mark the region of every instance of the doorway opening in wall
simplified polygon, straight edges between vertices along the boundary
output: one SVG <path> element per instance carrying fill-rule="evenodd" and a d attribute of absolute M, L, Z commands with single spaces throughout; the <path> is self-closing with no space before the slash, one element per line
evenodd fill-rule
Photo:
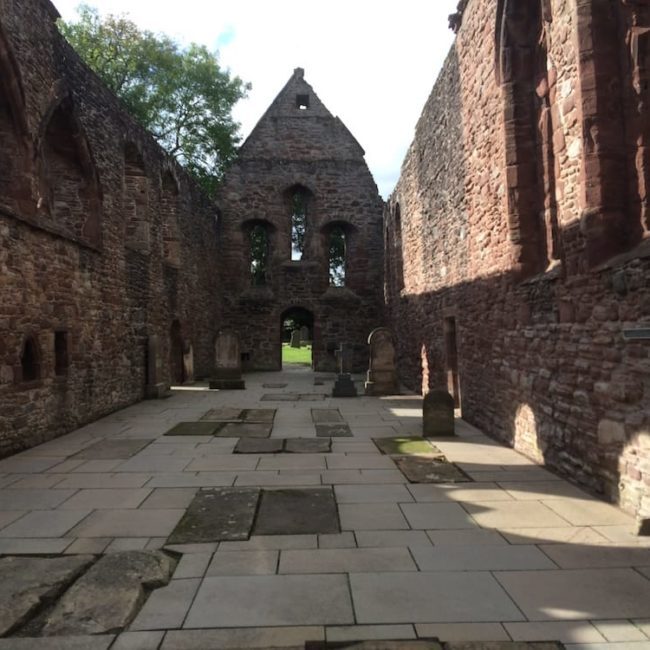
<path fill-rule="evenodd" d="M 453 396 L 456 410 L 461 408 L 460 387 L 458 367 L 458 352 L 456 322 L 455 317 L 447 317 L 444 322 L 445 360 L 448 392 Z"/>
<path fill-rule="evenodd" d="M 171 326 L 170 337 L 170 371 L 171 383 L 174 385 L 182 385 L 185 381 L 185 376 L 183 352 L 183 342 L 180 321 L 174 320 Z"/>
<path fill-rule="evenodd" d="M 310 311 L 300 307 L 292 307 L 283 313 L 281 319 L 281 326 L 282 364 L 283 368 L 299 367 L 310 368 L 313 364 L 313 357 L 312 353 L 314 329 L 314 317 Z"/>

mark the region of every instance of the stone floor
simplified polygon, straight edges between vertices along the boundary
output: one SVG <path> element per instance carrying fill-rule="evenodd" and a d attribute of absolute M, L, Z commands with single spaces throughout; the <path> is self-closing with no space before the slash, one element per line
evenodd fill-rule
<path fill-rule="evenodd" d="M 142 402 L 53 441 L 0 462 L 0 555 L 104 554 L 120 550 L 162 548 L 199 488 L 226 486 L 263 488 L 333 486 L 341 525 L 340 534 L 252 536 L 249 540 L 172 547 L 182 556 L 170 583 L 152 594 L 127 631 L 119 635 L 0 639 L 0 649 L 174 650 L 300 646 L 306 641 L 438 638 L 447 641 L 560 641 L 572 648 L 650 650 L 650 539 L 632 536 L 633 519 L 611 505 L 600 502 L 513 451 L 500 446 L 463 421 L 457 421 L 458 438 L 435 441 L 440 450 L 474 481 L 456 484 L 409 484 L 395 464 L 374 445 L 371 438 L 421 434 L 420 400 L 416 397 L 332 399 L 331 381 L 315 386 L 313 373 L 303 370 L 246 375 L 246 391 L 209 391 L 199 385 L 178 390 L 167 400 Z M 317 438 L 313 409 L 338 409 L 353 437 L 332 438 L 331 453 L 233 454 L 238 439 L 211 435 L 163 435 L 178 423 L 199 421 L 210 409 L 277 409 L 270 439 Z M 274 401 L 273 394 L 301 397 Z M 287 384 L 282 388 L 263 387 L 270 382 Z"/>

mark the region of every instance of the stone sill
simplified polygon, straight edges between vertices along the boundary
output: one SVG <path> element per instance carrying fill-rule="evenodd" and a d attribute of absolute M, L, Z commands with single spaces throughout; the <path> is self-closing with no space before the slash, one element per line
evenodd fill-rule
<path fill-rule="evenodd" d="M 2 207 L 0 210 L 0 215 L 16 220 L 36 230 L 47 232 L 49 234 L 74 243 L 82 247 L 98 253 L 103 253 L 103 248 L 102 244 L 94 244 L 85 239 L 79 238 L 49 224 L 43 222 L 37 218 L 19 215 Z"/>

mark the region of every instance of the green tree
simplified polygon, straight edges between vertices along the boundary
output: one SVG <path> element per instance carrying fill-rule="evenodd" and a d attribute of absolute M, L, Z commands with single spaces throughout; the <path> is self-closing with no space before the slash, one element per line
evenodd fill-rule
<path fill-rule="evenodd" d="M 232 119 L 231 111 L 236 102 L 246 96 L 250 86 L 220 67 L 216 54 L 201 45 L 192 44 L 184 48 L 167 36 L 141 30 L 125 16 L 108 15 L 103 18 L 94 7 L 83 4 L 77 8 L 79 19 L 75 22 L 59 22 L 60 31 L 84 60 L 122 100 L 131 114 L 146 128 L 150 130 L 159 143 L 191 173 L 209 194 L 213 195 L 225 170 L 235 156 L 239 140 L 239 124 Z"/>

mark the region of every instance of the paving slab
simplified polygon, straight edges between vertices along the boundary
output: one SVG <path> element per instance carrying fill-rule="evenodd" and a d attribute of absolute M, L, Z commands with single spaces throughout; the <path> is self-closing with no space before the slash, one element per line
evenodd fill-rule
<path fill-rule="evenodd" d="M 299 401 L 304 402 L 314 402 L 323 401 L 330 396 L 325 394 L 319 393 L 301 393 L 299 396 Z"/>
<path fill-rule="evenodd" d="M 373 441 L 381 453 L 389 455 L 402 455 L 432 457 L 444 457 L 443 452 L 431 442 L 423 437 L 415 437 L 402 437 L 374 438 Z"/>
<path fill-rule="evenodd" d="M 123 508 L 137 508 L 151 493 L 151 489 L 112 489 L 82 489 L 69 499 L 59 506 L 58 510 L 80 510 L 111 509 L 115 508 L 116 504 Z"/>
<path fill-rule="evenodd" d="M 169 537 L 168 544 L 183 544 L 206 543 L 225 540 L 244 540 L 249 538 L 261 492 L 255 488 L 204 488 L 199 490 L 178 524 Z"/>
<path fill-rule="evenodd" d="M 219 552 L 225 551 L 240 550 L 248 551 L 255 550 L 271 550 L 292 549 L 317 548 L 318 535 L 312 534 L 305 534 L 301 535 L 252 535 L 249 540 L 238 542 L 222 542 L 219 546 Z"/>
<path fill-rule="evenodd" d="M 432 543 L 424 531 L 418 530 L 380 530 L 364 531 L 358 530 L 355 534 L 358 546 L 363 547 L 409 547 L 418 546 L 431 547 Z"/>
<path fill-rule="evenodd" d="M 367 625 L 363 626 L 359 625 L 354 626 L 331 626 L 326 628 L 326 637 L 328 642 L 355 641 L 380 640 L 400 639 L 404 640 L 417 638 L 413 625 Z"/>
<path fill-rule="evenodd" d="M 592 619 L 599 619 L 646 617 L 650 614 L 650 582 L 631 569 L 588 569 L 584 570 L 572 570 L 499 572 L 494 575 L 530 621 L 582 619 L 587 615 Z"/>
<path fill-rule="evenodd" d="M 291 402 L 298 401 L 300 397 L 299 394 L 293 393 L 271 393 L 269 394 L 264 394 L 260 399 L 260 401 L 270 401 L 287 402 Z"/>
<path fill-rule="evenodd" d="M 273 425 L 265 422 L 245 422 L 230 422 L 223 424 L 215 434 L 217 437 L 236 438 L 268 438 L 271 433 Z"/>
<path fill-rule="evenodd" d="M 6 635 L 23 625 L 45 603 L 51 602 L 63 592 L 95 559 L 88 555 L 55 558 L 7 557 L 0 559 L 0 635 Z"/>
<path fill-rule="evenodd" d="M 67 636 L 58 638 L 54 637 L 33 637 L 0 639 L 0 650 L 108 650 L 116 637 L 112 635 L 91 636 L 82 635 L 80 636 Z"/>
<path fill-rule="evenodd" d="M 421 456 L 394 456 L 393 460 L 397 467 L 402 472 L 409 482 L 416 483 L 461 483 L 470 482 L 473 480 L 459 468 L 455 464 L 437 457 L 425 458 Z"/>
<path fill-rule="evenodd" d="M 168 585 L 153 591 L 140 611 L 130 626 L 130 630 L 155 630 L 180 628 L 183 622 L 201 582 L 197 577 L 187 579 L 173 579 Z"/>
<path fill-rule="evenodd" d="M 417 502 L 447 502 L 451 501 L 460 502 L 474 502 L 478 501 L 482 502 L 495 501 L 513 501 L 513 497 L 505 491 L 501 489 L 494 483 L 477 483 L 469 484 L 449 484 L 445 485 L 423 484 L 411 484 L 407 487 Z"/>
<path fill-rule="evenodd" d="M 277 573 L 279 550 L 267 550 L 221 551 L 215 553 L 207 569 L 206 576 L 235 576 L 258 575 L 268 575 Z"/>
<path fill-rule="evenodd" d="M 333 454 L 327 457 L 327 465 L 329 470 L 348 469 L 378 469 L 389 470 L 394 469 L 394 464 L 389 457 L 374 453 L 372 454 L 364 454 L 359 453 L 355 454 Z"/>
<path fill-rule="evenodd" d="M 606 538 L 592 528 L 586 527 L 575 527 L 565 526 L 556 528 L 499 528 L 499 533 L 511 544 L 524 544 L 555 543 L 578 544 L 607 544 Z"/>
<path fill-rule="evenodd" d="M 110 439 L 102 440 L 80 451 L 71 457 L 75 459 L 94 460 L 126 459 L 130 458 L 148 446 L 154 439 Z"/>
<path fill-rule="evenodd" d="M 110 650 L 157 650 L 163 641 L 164 635 L 164 631 L 137 631 L 135 632 L 124 632 L 118 636 Z"/>
<path fill-rule="evenodd" d="M 183 509 L 166 509 L 162 510 L 148 509 L 112 510 L 106 509 L 92 512 L 86 519 L 69 532 L 74 537 L 166 537 L 174 528 L 184 513 Z"/>
<path fill-rule="evenodd" d="M 634 517 L 607 503 L 593 499 L 577 498 L 566 498 L 562 499 L 546 499 L 543 503 L 574 526 L 634 525 Z"/>
<path fill-rule="evenodd" d="M 467 529 L 476 528 L 476 524 L 463 508 L 459 504 L 453 503 L 407 503 L 400 506 L 411 527 L 415 529 L 427 529 L 431 530 L 448 529 Z"/>
<path fill-rule="evenodd" d="M 279 648 L 288 649 L 294 647 L 304 650 L 304 643 L 306 639 L 320 640 L 324 639 L 324 628 L 319 626 L 307 627 L 293 626 L 295 627 L 281 627 L 261 628 L 263 627 L 172 631 L 166 634 L 161 650 L 189 650 L 227 648 L 231 649 L 252 648 Z"/>
<path fill-rule="evenodd" d="M 489 572 L 466 572 L 412 573 L 390 573 L 350 574 L 351 591 L 358 623 L 366 624 L 393 623 L 474 622 L 494 622 L 523 620 L 523 615 Z"/>
<path fill-rule="evenodd" d="M 286 383 L 278 382 L 274 383 L 270 382 L 268 383 L 263 383 L 262 386 L 263 388 L 274 389 L 281 389 L 286 387 L 289 385 Z"/>
<path fill-rule="evenodd" d="M 186 619 L 185 628 L 282 626 L 293 625 L 332 625 L 354 623 L 354 618 L 347 579 L 344 575 L 276 575 L 270 576 L 236 577 L 205 577 Z"/>
<path fill-rule="evenodd" d="M 295 455 L 279 455 L 261 458 L 258 467 L 259 470 L 285 470 L 289 471 L 302 470 L 324 470 L 326 466 L 325 456 L 320 454 L 305 454 Z"/>
<path fill-rule="evenodd" d="M 241 418 L 243 421 L 256 422 L 273 423 L 276 413 L 276 409 L 244 409 L 241 413 Z"/>
<path fill-rule="evenodd" d="M 419 624 L 415 625 L 418 636 L 422 637 L 437 638 L 442 639 L 448 642 L 467 641 L 510 641 L 508 633 L 500 623 L 435 623 L 433 624 Z"/>
<path fill-rule="evenodd" d="M 324 549 L 355 548 L 358 546 L 357 545 L 354 533 L 350 531 L 345 531 L 347 532 L 319 535 L 318 538 L 318 548 Z"/>
<path fill-rule="evenodd" d="M 331 488 L 320 488 L 264 490 L 261 498 L 254 529 L 256 535 L 323 534 L 340 532 L 339 520 L 333 492 Z"/>
<path fill-rule="evenodd" d="M 221 426 L 219 422 L 215 422 L 204 420 L 200 421 L 194 422 L 183 422 L 179 423 L 167 431 L 164 435 L 167 436 L 212 436 Z"/>
<path fill-rule="evenodd" d="M 509 543 L 497 531 L 477 528 L 475 529 L 459 530 L 431 530 L 427 531 L 427 535 L 435 546 L 445 546 L 450 545 L 454 546 L 497 545 L 506 545 Z M 535 543 L 529 540 L 529 544 Z"/>
<path fill-rule="evenodd" d="M 75 493 L 75 489 L 16 489 L 8 488 L 0 491 L 0 511 L 13 511 L 17 510 L 22 511 L 54 508 L 61 504 Z"/>
<path fill-rule="evenodd" d="M 258 438 L 240 438 L 237 443 L 234 449 L 234 453 L 243 454 L 258 454 L 277 453 L 282 452 L 284 444 L 284 439 Z"/>
<path fill-rule="evenodd" d="M 413 502 L 413 498 L 404 485 L 388 484 L 380 484 L 378 485 L 338 485 L 334 487 L 337 502 L 341 504 L 350 503 L 386 503 Z"/>
<path fill-rule="evenodd" d="M 478 502 L 462 504 L 466 510 L 481 527 L 505 529 L 533 527 L 540 528 L 566 527 L 568 522 L 543 504 L 538 502 L 513 501 L 509 502 Z"/>
<path fill-rule="evenodd" d="M 420 639 L 414 640 L 407 638 L 408 639 L 384 640 L 347 641 L 339 642 L 335 641 L 323 643 L 319 642 L 309 642 L 305 644 L 305 650 L 443 650 L 443 645 L 437 641 Z"/>
<path fill-rule="evenodd" d="M 405 481 L 403 476 L 397 469 L 385 470 L 369 470 L 347 469 L 345 470 L 329 470 L 321 472 L 321 476 L 323 484 L 376 484 L 384 483 L 401 484 Z"/>
<path fill-rule="evenodd" d="M 70 546 L 74 540 L 71 538 L 9 538 L 5 539 L 0 539 L 0 555 L 25 555 L 48 554 L 56 554 L 64 552 Z"/>
<path fill-rule="evenodd" d="M 316 433 L 317 437 L 337 438 L 342 437 L 352 437 L 353 435 L 349 426 L 345 423 L 320 423 L 315 425 Z"/>
<path fill-rule="evenodd" d="M 318 424 L 325 423 L 344 423 L 345 421 L 340 412 L 339 409 L 318 409 L 314 408 L 310 410 L 313 422 Z"/>
<path fill-rule="evenodd" d="M 31 511 L 13 523 L 0 530 L 0 538 L 40 538 L 61 537 L 91 513 L 90 509 L 83 510 L 61 510 Z"/>
<path fill-rule="evenodd" d="M 346 549 L 288 550 L 281 552 L 278 574 L 325 573 L 398 572 L 418 570 L 407 548 L 349 548 Z"/>
<path fill-rule="evenodd" d="M 397 530 L 408 529 L 409 525 L 398 505 L 390 503 L 391 504 L 342 504 L 338 507 L 342 530 Z"/>
<path fill-rule="evenodd" d="M 150 491 L 149 495 L 140 507 L 146 509 L 162 509 L 169 508 L 174 509 L 187 508 L 193 499 L 196 493 L 196 488 L 158 488 Z"/>
<path fill-rule="evenodd" d="M 288 453 L 304 454 L 305 453 L 330 453 L 332 444 L 331 438 L 291 438 L 284 441 L 284 451 Z"/>
<path fill-rule="evenodd" d="M 595 643 L 602 642 L 606 640 L 588 620 L 582 621 L 561 621 L 504 623 L 504 626 L 514 641 L 536 641 L 553 640 L 565 643 Z"/>
<path fill-rule="evenodd" d="M 644 633 L 635 625 L 631 622 L 626 620 L 606 620 L 602 621 L 593 621 L 593 625 L 606 640 L 610 642 L 630 642 L 647 641 L 648 639 Z"/>
<path fill-rule="evenodd" d="M 600 546 L 572 544 L 570 545 L 557 544 L 553 545 L 541 545 L 540 547 L 559 567 L 568 569 L 585 568 L 625 567 L 644 566 L 650 566 L 650 548 L 635 548 Z"/>
<path fill-rule="evenodd" d="M 504 544 L 498 545 L 431 546 L 427 547 L 420 546 L 410 549 L 420 570 L 427 571 L 517 570 L 528 569 L 552 569 L 556 568 L 555 564 L 535 546 L 519 546 L 513 547 Z"/>
<path fill-rule="evenodd" d="M 198 552 L 196 553 L 187 553 L 182 555 L 174 572 L 174 580 L 186 578 L 200 578 L 204 576 L 213 554 L 212 552 Z"/>
<path fill-rule="evenodd" d="M 241 419 L 242 408 L 226 407 L 221 408 L 217 408 L 211 409 L 204 414 L 201 418 L 202 421 L 213 421 L 217 422 L 230 421 L 237 421 Z"/>

